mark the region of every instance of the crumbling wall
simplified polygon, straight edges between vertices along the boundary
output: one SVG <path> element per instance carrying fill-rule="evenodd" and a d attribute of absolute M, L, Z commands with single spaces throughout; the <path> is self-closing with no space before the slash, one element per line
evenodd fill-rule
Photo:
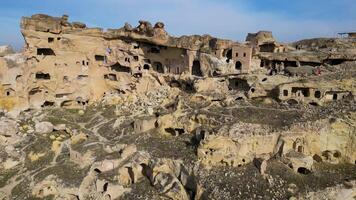
<path fill-rule="evenodd" d="M 263 31 L 253 34 L 249 34 L 244 45 L 228 40 L 223 40 L 207 35 L 199 35 L 176 37 L 170 36 L 164 29 L 165 25 L 160 21 L 154 25 L 146 21 L 141 20 L 136 28 L 128 24 L 119 29 L 111 29 L 104 31 L 100 28 L 88 28 L 85 24 L 78 22 L 69 23 L 68 16 L 56 17 L 41 14 L 37 14 L 30 17 L 23 17 L 21 23 L 21 31 L 25 40 L 25 45 L 22 63 L 17 63 L 16 59 L 11 59 L 0 57 L 2 84 L 4 88 L 3 97 L 12 96 L 18 98 L 11 108 L 21 104 L 22 109 L 28 107 L 37 108 L 47 106 L 82 107 L 100 100 L 105 96 L 114 94 L 125 95 L 132 93 L 143 93 L 165 84 L 162 77 L 171 77 L 175 80 L 185 77 L 190 77 L 197 80 L 204 78 L 216 78 L 226 76 L 263 74 L 270 75 L 299 76 L 311 76 L 322 74 L 320 67 L 329 66 L 348 60 L 355 60 L 354 48 L 342 41 L 334 40 L 326 41 L 326 49 L 330 49 L 336 46 L 352 48 L 347 50 L 311 52 L 309 47 L 321 48 L 323 41 L 317 40 L 302 41 L 291 45 L 280 44 L 274 39 L 271 32 Z M 350 90 L 330 88 L 320 92 L 320 101 L 337 100 L 344 98 Z M 252 98 L 264 96 L 274 88 L 255 82 L 246 93 L 248 98 Z M 285 97 L 282 88 L 278 99 L 283 100 L 293 99 L 303 103 L 306 95 L 289 96 L 294 93 L 290 90 Z M 190 85 L 191 88 L 203 88 L 202 85 Z M 9 48 L 3 48 L 2 56 L 6 52 L 10 53 Z M 286 78 L 283 82 L 278 79 L 278 83 L 288 82 Z"/>
<path fill-rule="evenodd" d="M 223 50 L 231 48 L 232 42 L 227 40 L 222 40 L 208 36 L 185 36 L 178 38 L 171 37 L 164 29 L 164 24 L 160 22 L 152 26 L 148 21 L 140 21 L 139 26 L 134 28 L 127 24 L 122 29 L 111 29 L 105 32 L 99 28 L 88 28 L 85 24 L 76 22 L 68 22 L 68 16 L 56 17 L 40 14 L 29 17 L 23 17 L 21 23 L 21 31 L 24 37 L 26 44 L 23 54 L 27 59 L 25 63 L 25 70 L 17 76 L 25 87 L 19 88 L 11 88 L 16 95 L 21 93 L 29 107 L 37 108 L 50 105 L 68 107 L 81 107 L 99 100 L 104 96 L 118 91 L 122 94 L 134 92 L 145 92 L 162 84 L 160 80 L 149 76 L 180 75 L 198 75 L 198 77 L 211 76 L 215 74 L 226 73 L 230 70 L 218 70 L 228 63 L 221 61 Z M 193 66 L 199 69 L 192 70 Z"/>

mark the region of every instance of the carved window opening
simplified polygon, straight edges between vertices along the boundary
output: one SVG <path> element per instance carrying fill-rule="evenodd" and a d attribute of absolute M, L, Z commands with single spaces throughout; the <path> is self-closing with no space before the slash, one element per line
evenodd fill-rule
<path fill-rule="evenodd" d="M 52 49 L 48 48 L 38 48 L 37 51 L 37 55 L 53 56 L 55 56 L 55 53 Z"/>
<path fill-rule="evenodd" d="M 118 63 L 115 64 L 110 67 L 112 71 L 120 72 L 124 72 L 129 73 L 131 72 L 131 68 L 124 66 L 123 66 Z"/>
<path fill-rule="evenodd" d="M 158 62 L 154 62 L 153 65 L 154 72 L 155 71 L 159 73 L 164 73 L 164 69 L 162 63 Z"/>
<path fill-rule="evenodd" d="M 50 74 L 46 73 L 43 73 L 39 72 L 41 73 L 36 73 L 35 78 L 41 80 L 50 80 L 51 79 Z"/>
<path fill-rule="evenodd" d="M 98 61 L 105 61 L 105 56 L 101 55 L 95 55 L 95 60 Z"/>
<path fill-rule="evenodd" d="M 192 71 L 192 75 L 202 77 L 203 75 L 201 68 L 201 66 L 200 61 L 196 60 L 197 61 L 193 61 Z"/>
<path fill-rule="evenodd" d="M 283 96 L 287 97 L 289 95 L 289 91 L 287 90 L 283 90 Z"/>
<path fill-rule="evenodd" d="M 235 69 L 237 70 L 241 70 L 242 68 L 242 63 L 239 61 L 237 61 L 235 65 Z"/>
<path fill-rule="evenodd" d="M 317 99 L 321 98 L 321 92 L 319 91 L 315 91 L 315 95 L 314 93 L 315 98 L 319 98 Z"/>

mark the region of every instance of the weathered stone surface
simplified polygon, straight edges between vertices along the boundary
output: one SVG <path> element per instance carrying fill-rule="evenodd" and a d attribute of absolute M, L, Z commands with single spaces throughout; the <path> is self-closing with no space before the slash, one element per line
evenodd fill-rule
<path fill-rule="evenodd" d="M 51 133 L 54 129 L 54 127 L 52 123 L 48 122 L 39 122 L 35 124 L 35 131 L 38 133 L 42 134 Z"/>
<path fill-rule="evenodd" d="M 0 135 L 7 135 L 12 136 L 16 134 L 18 130 L 17 122 L 15 120 L 9 119 L 5 117 L 1 117 L 0 124 Z"/>
<path fill-rule="evenodd" d="M 263 31 L 248 35 L 246 42 L 241 43 L 220 39 L 207 35 L 199 35 L 175 37 L 168 34 L 162 21 L 153 24 L 142 19 L 136 27 L 126 23 L 123 28 L 104 30 L 100 28 L 91 28 L 81 22 L 70 22 L 69 16 L 55 17 L 39 14 L 22 18 L 21 28 L 26 44 L 22 52 L 16 53 L 0 47 L 0 199 L 94 199 L 101 200 L 124 199 L 295 199 L 343 199 L 353 198 L 355 185 L 356 135 L 355 92 L 356 46 L 353 38 L 310 39 L 288 44 L 277 42 L 271 32 Z"/>

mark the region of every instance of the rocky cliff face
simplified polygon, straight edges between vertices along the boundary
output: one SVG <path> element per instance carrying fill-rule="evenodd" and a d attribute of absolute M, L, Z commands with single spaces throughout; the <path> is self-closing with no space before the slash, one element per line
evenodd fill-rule
<path fill-rule="evenodd" d="M 25 40 L 25 50 L 21 53 L 14 53 L 7 47 L 0 47 L 0 199 L 98 199 L 174 199 L 178 200 L 235 199 L 349 199 L 355 198 L 356 150 L 356 109 L 355 105 L 356 77 L 355 41 L 351 38 L 303 40 L 292 44 L 283 44 L 276 41 L 270 32 L 264 31 L 248 35 L 245 44 L 219 39 L 208 35 L 172 37 L 165 30 L 165 24 L 140 21 L 136 28 L 126 23 L 123 28 L 104 31 L 99 28 L 89 28 L 84 23 L 68 21 L 68 16 L 56 17 L 39 14 L 22 18 L 21 30 Z"/>
<path fill-rule="evenodd" d="M 40 14 L 22 18 L 21 25 L 22 33 L 27 44 L 23 54 L 26 58 L 25 71 L 16 73 L 23 78 L 22 82 L 26 87 L 15 88 L 15 85 L 10 85 L 11 89 L 18 93 L 19 101 L 14 103 L 18 109 L 39 108 L 44 106 L 71 107 L 80 107 L 102 99 L 103 96 L 114 93 L 146 92 L 153 89 L 158 85 L 163 84 L 164 76 L 171 75 L 194 74 L 200 76 L 208 76 L 213 73 L 214 69 L 224 66 L 233 69 L 225 61 L 221 62 L 225 49 L 231 48 L 232 41 L 222 40 L 208 36 L 184 36 L 179 38 L 171 37 L 164 29 L 164 24 L 159 22 L 153 26 L 148 22 L 142 20 L 136 29 L 127 24 L 123 28 L 115 30 L 111 29 L 105 32 L 98 28 L 87 28 L 85 24 L 76 22 L 70 23 L 67 15 L 60 18 Z M 160 81 L 154 80 L 160 76 Z M 190 67 L 194 65 L 194 70 Z M 140 85 L 144 85 L 143 89 Z"/>

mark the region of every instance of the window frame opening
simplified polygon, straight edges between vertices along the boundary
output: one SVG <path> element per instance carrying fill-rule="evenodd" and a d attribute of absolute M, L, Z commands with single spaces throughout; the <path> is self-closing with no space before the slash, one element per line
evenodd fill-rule
<path fill-rule="evenodd" d="M 49 48 L 37 48 L 37 55 L 42 56 L 56 56 L 56 55 L 53 49 Z"/>
<path fill-rule="evenodd" d="M 50 80 L 51 78 L 50 74 L 49 73 L 37 72 L 35 75 L 35 79 L 38 80 Z"/>
<path fill-rule="evenodd" d="M 242 70 L 242 66 L 243 66 L 241 61 L 236 61 L 235 64 L 235 70 L 241 71 Z"/>
<path fill-rule="evenodd" d="M 192 75 L 194 76 L 203 77 L 203 73 L 201 69 L 201 64 L 199 60 L 194 60 L 192 66 Z"/>

